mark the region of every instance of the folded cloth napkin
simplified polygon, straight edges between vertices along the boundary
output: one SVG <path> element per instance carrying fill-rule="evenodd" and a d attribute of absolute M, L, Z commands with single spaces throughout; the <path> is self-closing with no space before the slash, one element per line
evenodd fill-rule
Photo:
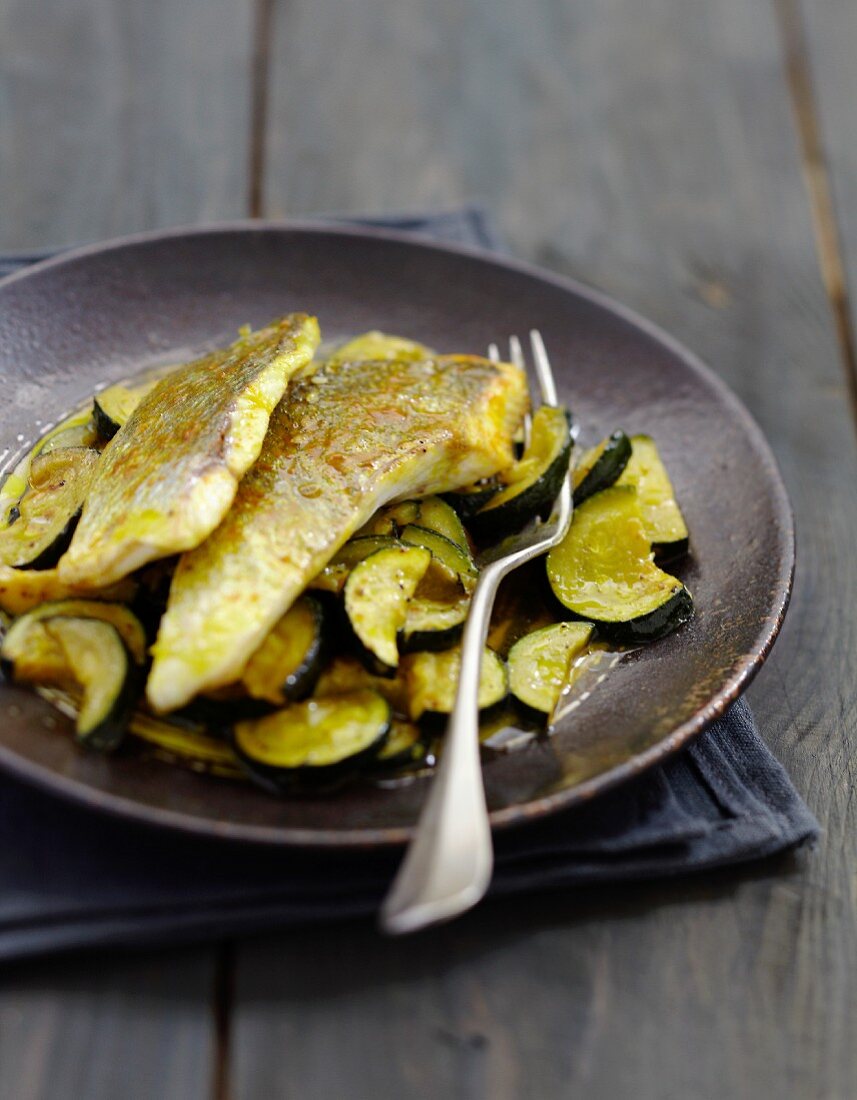
<path fill-rule="evenodd" d="M 374 913 L 399 859 L 395 853 L 306 853 L 253 848 L 193 838 L 114 820 L 107 831 L 101 816 L 0 775 L 0 960 L 84 946 L 149 944 L 218 938 L 311 921 L 341 919 Z M 671 876 L 758 859 L 816 837 L 819 826 L 760 737 L 747 704 L 742 699 L 680 755 L 589 804 L 498 835 L 492 896 L 589 883 Z M 455 242 L 497 247 L 497 240 L 479 209 L 439 214 L 348 220 L 385 226 Z M 0 258 L 0 276 L 44 257 L 33 253 Z"/>

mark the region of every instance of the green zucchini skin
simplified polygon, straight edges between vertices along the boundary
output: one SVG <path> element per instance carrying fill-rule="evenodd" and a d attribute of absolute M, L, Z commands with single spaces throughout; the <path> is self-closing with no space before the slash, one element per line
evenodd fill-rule
<path fill-rule="evenodd" d="M 574 507 L 579 506 L 590 496 L 611 486 L 617 481 L 627 466 L 632 454 L 632 443 L 624 431 L 618 430 L 611 434 L 605 442 L 604 449 L 580 483 L 575 486 L 573 495 Z"/>
<path fill-rule="evenodd" d="M 388 738 L 393 720 L 391 706 L 374 691 L 363 691 L 327 699 L 294 704 L 281 713 L 285 715 L 297 715 L 298 721 L 303 707 L 320 706 L 347 708 L 358 704 L 359 697 L 373 696 L 373 708 L 376 713 L 367 717 L 360 743 L 354 752 L 329 764 L 300 764 L 296 766 L 275 766 L 261 759 L 249 750 L 253 730 L 259 722 L 239 723 L 233 731 L 232 743 L 238 762 L 250 778 L 264 789 L 276 795 L 315 794 L 334 790 L 361 772 L 367 764 L 375 760 Z M 277 721 L 277 712 L 260 721 L 270 723 Z M 317 743 L 323 736 L 315 732 L 314 736 Z"/>
<path fill-rule="evenodd" d="M 624 623 L 593 620 L 599 636 L 611 643 L 622 645 L 631 645 L 654 642 L 672 633 L 680 627 L 691 621 L 694 615 L 694 604 L 690 591 L 683 585 L 679 585 L 669 599 L 661 606 L 648 614 Z"/>
<path fill-rule="evenodd" d="M 493 499 L 470 517 L 468 526 L 472 535 L 481 542 L 490 542 L 519 530 L 535 517 L 548 509 L 556 498 L 568 473 L 573 444 L 571 429 L 571 414 L 566 410 L 562 410 L 565 420 L 565 433 L 558 451 L 535 479 L 523 485 L 516 494 L 499 503 Z M 526 453 L 522 461 L 526 461 Z"/>
<path fill-rule="evenodd" d="M 387 740 L 370 764 L 372 773 L 384 774 L 417 768 L 427 761 L 429 747 L 419 728 L 410 723 L 394 719 Z"/>
<path fill-rule="evenodd" d="M 614 485 L 592 496 L 575 510 L 571 526 L 562 541 L 547 554 L 546 571 L 555 596 L 565 609 L 565 617 L 593 622 L 602 638 L 618 644 L 634 644 L 658 640 L 690 620 L 693 614 L 693 600 L 685 585 L 654 564 L 636 488 Z"/>
<path fill-rule="evenodd" d="M 298 701 L 311 693 L 331 650 L 331 632 L 324 600 L 305 592 L 276 625 L 245 667 L 241 682 L 251 697 L 269 701 L 281 707 L 290 701 Z M 288 646 L 295 647 L 295 641 L 300 642 L 300 648 L 293 648 L 289 653 Z"/>
<path fill-rule="evenodd" d="M 458 664 L 461 656 L 450 651 L 440 654 L 424 651 L 408 656 L 405 672 L 412 718 L 431 727 L 446 721 L 453 708 L 458 679 Z M 483 652 L 479 700 L 480 718 L 486 718 L 497 713 L 507 700 L 509 689 L 508 669 L 500 656 L 486 647 Z"/>
<path fill-rule="evenodd" d="M 509 673 L 510 693 L 526 715 L 538 715 L 541 720 L 553 713 L 571 664 L 578 655 L 585 651 L 593 636 L 594 628 L 591 623 L 563 622 L 550 625 L 524 635 L 511 647 L 507 659 Z"/>
<path fill-rule="evenodd" d="M 371 673 L 390 678 L 395 677 L 399 662 L 398 639 L 407 617 L 407 603 L 431 563 L 431 552 L 425 546 L 400 544 L 388 549 L 382 549 L 362 560 L 350 573 L 344 589 L 344 606 L 353 637 L 353 650 Z M 395 599 L 384 603 L 385 593 L 391 593 Z"/>
<path fill-rule="evenodd" d="M 110 441 L 118 431 L 121 426 L 119 422 L 115 421 L 99 402 L 97 395 L 93 400 L 93 425 L 97 434 L 99 439 L 106 443 Z"/>
<path fill-rule="evenodd" d="M 491 499 L 499 493 L 502 487 L 499 479 L 495 478 L 476 486 L 441 494 L 441 498 L 452 507 L 464 524 L 468 524 L 476 514 L 489 503 Z"/>
<path fill-rule="evenodd" d="M 469 599 L 464 598 L 453 608 L 457 621 L 448 626 L 426 629 L 406 629 L 399 633 L 398 644 L 399 651 L 402 655 L 423 651 L 435 652 L 448 649 L 456 645 L 460 640 L 469 611 Z"/>
<path fill-rule="evenodd" d="M 640 495 L 644 520 L 656 559 L 660 562 L 672 561 L 685 555 L 689 549 L 689 535 L 686 523 L 676 500 L 672 483 L 654 440 L 650 436 L 639 434 L 631 438 L 632 454 L 627 466 L 619 480 L 618 485 L 629 484 L 637 488 Z"/>
<path fill-rule="evenodd" d="M 28 561 L 22 561 L 14 563 L 13 568 L 24 570 L 46 570 L 54 568 L 69 547 L 82 513 L 82 506 L 74 512 L 49 544 L 45 547 L 34 557 Z"/>
<path fill-rule="evenodd" d="M 14 636 L 7 635 L 3 647 L 3 670 L 9 681 L 39 684 L 57 684 L 56 673 L 62 672 L 60 684 L 69 679 L 81 685 L 83 696 L 76 722 L 76 740 L 85 747 L 104 753 L 114 752 L 124 739 L 130 717 L 143 686 L 143 667 L 132 656 L 124 640 L 114 624 L 102 619 L 43 615 L 38 617 L 32 615 L 19 621 Z M 45 649 L 39 646 L 49 646 L 47 660 Z"/>
<path fill-rule="evenodd" d="M 91 448 L 75 447 L 40 453 L 31 462 L 27 489 L 16 505 L 16 514 L 0 531 L 0 562 L 11 567 L 28 570 L 45 570 L 53 568 L 68 548 L 81 515 L 83 502 L 94 474 L 99 454 Z"/>

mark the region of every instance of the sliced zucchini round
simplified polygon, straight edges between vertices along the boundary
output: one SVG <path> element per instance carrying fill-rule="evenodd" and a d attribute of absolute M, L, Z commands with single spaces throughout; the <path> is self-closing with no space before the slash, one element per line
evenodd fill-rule
<path fill-rule="evenodd" d="M 142 665 L 147 662 L 147 643 L 145 631 L 137 616 L 127 607 L 121 604 L 91 599 L 72 598 L 40 604 L 16 620 L 11 627 L 4 643 L 4 652 L 7 646 L 14 646 L 16 637 L 25 635 L 31 623 L 45 620 L 71 617 L 104 621 L 114 626 L 137 664 Z"/>
<path fill-rule="evenodd" d="M 504 487 L 502 480 L 497 475 L 462 489 L 452 491 L 442 494 L 442 499 L 449 504 L 464 523 L 469 523 L 473 516 L 487 505 Z"/>
<path fill-rule="evenodd" d="M 376 691 L 384 697 L 395 711 L 405 713 L 407 709 L 406 685 L 400 671 L 396 677 L 378 676 L 369 671 L 359 659 L 347 654 L 338 654 L 323 669 L 314 690 L 314 696 L 318 698 L 334 695 L 340 695 L 368 689 Z"/>
<path fill-rule="evenodd" d="M 180 763 L 195 771 L 230 778 L 245 778 L 245 772 L 238 766 L 232 746 L 219 737 L 209 735 L 200 730 L 182 728 L 173 721 L 158 717 L 136 710 L 131 716 L 128 728 L 130 733 L 154 747 L 157 755 L 171 763 Z"/>
<path fill-rule="evenodd" d="M 410 524 L 401 531 L 401 542 L 406 545 L 423 547 L 431 552 L 432 557 L 446 569 L 451 577 L 457 578 L 465 591 L 472 592 L 479 574 L 468 549 L 458 544 L 437 531 L 414 524 Z"/>
<path fill-rule="evenodd" d="M 373 535 L 386 536 L 396 538 L 400 530 L 408 524 L 417 522 L 420 514 L 420 502 L 416 500 L 406 500 L 392 505 L 388 505 L 376 512 L 366 524 L 361 528 L 356 537 L 365 537 Z"/>
<path fill-rule="evenodd" d="M 409 716 L 413 719 L 449 714 L 452 710 L 457 689 L 461 659 L 460 647 L 440 652 L 423 652 L 413 654 L 405 658 L 403 671 L 408 689 Z M 508 694 L 508 677 L 506 665 L 496 653 L 486 647 L 482 657 L 478 701 L 479 711 L 486 711 L 502 702 Z"/>
<path fill-rule="evenodd" d="M 121 742 L 141 685 L 139 672 L 116 628 L 109 622 L 88 618 L 59 617 L 42 619 L 26 616 L 16 623 L 3 643 L 2 658 L 5 672 L 16 682 L 58 686 L 81 693 L 76 725 L 77 740 L 100 751 L 112 751 Z"/>
<path fill-rule="evenodd" d="M 470 608 L 470 595 L 459 590 L 455 595 L 440 598 L 421 593 L 419 587 L 408 605 L 406 620 L 399 637 L 399 649 L 401 653 L 429 650 L 434 651 L 448 649 L 457 644 L 460 639 Z"/>
<path fill-rule="evenodd" d="M 509 681 L 511 693 L 528 708 L 544 714 L 552 714 L 566 682 L 569 668 L 590 642 L 594 633 L 593 624 L 583 622 L 561 622 L 539 629 L 518 640 L 511 649 L 508 656 Z"/>
<path fill-rule="evenodd" d="M 347 580 L 344 592 L 345 609 L 354 634 L 361 646 L 361 656 L 366 658 L 373 671 L 382 675 L 393 673 L 399 663 L 398 634 L 405 625 L 409 602 L 431 561 L 431 553 L 422 546 L 398 546 L 377 551 L 354 567 Z"/>
<path fill-rule="evenodd" d="M 5 677 L 11 682 L 24 683 L 35 683 L 69 689 L 76 687 L 76 682 L 60 645 L 54 636 L 48 632 L 45 621 L 30 619 L 13 625 L 7 632 L 0 648 L 0 666 Z"/>
<path fill-rule="evenodd" d="M 99 456 L 97 451 L 86 447 L 74 447 L 41 454 L 31 463 L 28 489 L 16 507 L 17 518 L 0 531 L 0 564 L 35 570 L 44 570 L 54 567 L 69 545 L 80 516 L 81 508 L 92 481 Z"/>
<path fill-rule="evenodd" d="M 453 508 L 438 496 L 432 496 L 417 500 L 407 500 L 381 509 L 362 530 L 362 533 L 398 536 L 408 525 L 414 525 L 436 532 L 460 547 L 469 556 L 470 546 L 467 534 L 461 520 Z"/>
<path fill-rule="evenodd" d="M 323 604 L 319 599 L 304 594 L 281 618 L 250 658 L 242 674 L 241 681 L 249 696 L 281 706 L 304 697 L 311 692 L 319 675 L 327 652 L 329 636 Z"/>
<path fill-rule="evenodd" d="M 632 451 L 631 441 L 623 431 L 618 430 L 592 448 L 585 452 L 573 472 L 573 493 L 574 505 L 578 506 L 590 496 L 616 483 L 628 464 Z"/>
<path fill-rule="evenodd" d="M 308 588 L 335 594 L 342 592 L 351 570 L 362 561 L 379 550 L 386 549 L 400 545 L 398 540 L 389 535 L 360 535 L 354 537 L 344 544 L 328 564 L 309 584 Z"/>
<path fill-rule="evenodd" d="M 411 522 L 419 526 L 436 532 L 455 544 L 470 555 L 470 545 L 467 533 L 459 516 L 449 503 L 437 496 L 424 497 L 420 502 L 419 516 Z"/>
<path fill-rule="evenodd" d="M 541 406 L 533 416 L 529 446 L 520 460 L 505 476 L 506 486 L 470 518 L 469 525 L 473 534 L 482 540 L 502 537 L 523 527 L 528 521 L 548 508 L 555 499 L 568 472 L 572 443 L 570 415 L 566 409 L 550 406 Z"/>
<path fill-rule="evenodd" d="M 137 386 L 131 387 L 119 384 L 106 388 L 93 398 L 93 425 L 100 439 L 105 442 L 109 441 L 125 423 L 143 398 L 156 385 L 157 379 Z"/>
<path fill-rule="evenodd" d="M 237 723 L 234 733 L 234 745 L 237 757 L 249 775 L 262 786 L 276 793 L 288 793 L 308 783 L 314 786 L 342 780 L 379 752 L 390 730 L 392 715 L 389 703 L 377 692 L 366 690 L 296 703 L 263 718 Z"/>
<path fill-rule="evenodd" d="M 671 481 L 653 439 L 646 435 L 634 435 L 630 441 L 632 451 L 628 463 L 617 484 L 636 487 L 642 512 L 646 536 L 652 544 L 656 557 L 662 560 L 672 559 L 687 553 L 689 542 L 688 529 L 676 499 Z"/>
<path fill-rule="evenodd" d="M 403 719 L 393 718 L 390 731 L 386 741 L 373 761 L 373 769 L 386 771 L 417 767 L 425 761 L 428 751 L 428 747 L 418 726 Z"/>
<path fill-rule="evenodd" d="M 547 555 L 547 573 L 552 588 L 559 601 L 575 616 L 596 623 L 600 634 L 610 641 L 621 643 L 651 641 L 670 633 L 693 616 L 693 603 L 690 593 L 680 581 L 659 569 L 654 563 L 636 491 L 631 486 L 614 486 L 591 497 L 575 510 L 571 526 L 564 540 Z"/>
<path fill-rule="evenodd" d="M 88 747 L 104 752 L 114 751 L 122 741 L 141 686 L 139 671 L 117 630 L 111 623 L 91 618 L 54 618 L 45 621 L 46 630 L 60 645 L 73 676 L 83 692 L 76 723 L 77 740 Z"/>

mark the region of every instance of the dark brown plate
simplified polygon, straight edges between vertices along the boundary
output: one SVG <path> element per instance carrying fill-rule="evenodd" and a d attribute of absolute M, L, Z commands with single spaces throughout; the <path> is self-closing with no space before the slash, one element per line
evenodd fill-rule
<path fill-rule="evenodd" d="M 681 573 L 696 598 L 697 617 L 678 634 L 624 659 L 549 739 L 485 763 L 485 782 L 494 825 L 504 827 L 586 800 L 650 767 L 697 735 L 745 689 L 773 643 L 788 603 L 793 567 L 793 527 L 789 503 L 771 452 L 751 417 L 731 392 L 691 354 L 657 329 L 601 295 L 569 281 L 477 251 L 435 246 L 384 231 L 256 223 L 142 235 L 67 254 L 0 282 L 0 375 L 3 380 L 0 441 L 15 453 L 100 384 L 130 375 L 151 364 L 226 341 L 245 323 L 257 325 L 291 309 L 316 311 L 327 338 L 376 327 L 406 334 L 443 350 L 482 352 L 488 343 L 538 326 L 547 341 L 562 395 L 573 407 L 591 440 L 618 427 L 655 436 L 667 462 L 691 532 L 693 557 Z M 102 758 L 82 752 L 73 745 L 68 723 L 31 692 L 1 686 L 0 765 L 57 794 L 140 821 L 245 841 L 292 845 L 366 846 L 405 841 L 424 793 L 425 779 L 393 790 L 359 785 L 324 798 L 278 801 L 248 786 L 201 776 L 152 760 Z"/>

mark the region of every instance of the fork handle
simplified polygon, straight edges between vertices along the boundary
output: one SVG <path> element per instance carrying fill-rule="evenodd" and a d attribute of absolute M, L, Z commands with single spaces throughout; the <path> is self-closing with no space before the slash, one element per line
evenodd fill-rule
<path fill-rule="evenodd" d="M 482 572 L 473 595 L 461 645 L 461 667 L 454 706 L 446 730 L 441 759 L 425 802 L 410 845 L 380 912 L 381 929 L 392 934 L 406 933 L 450 918 L 474 906 L 488 889 L 493 867 L 493 847 L 482 776 L 479 736 L 478 693 L 482 655 L 494 600 L 500 582 L 508 570 L 505 562 L 495 562 Z"/>

